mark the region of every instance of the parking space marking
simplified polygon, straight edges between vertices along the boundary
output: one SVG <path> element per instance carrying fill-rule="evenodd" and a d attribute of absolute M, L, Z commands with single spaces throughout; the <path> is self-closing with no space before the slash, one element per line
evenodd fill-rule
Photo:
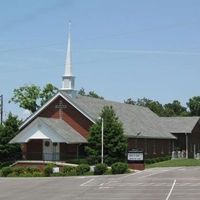
<path fill-rule="evenodd" d="M 140 178 L 145 178 L 155 175 L 161 174 L 165 172 L 168 172 L 170 170 L 164 170 L 164 171 L 153 173 L 139 177 Z"/>
<path fill-rule="evenodd" d="M 86 186 L 87 184 L 92 182 L 93 181 L 95 180 L 93 179 L 91 179 L 81 184 L 80 186 Z"/>
<path fill-rule="evenodd" d="M 127 178 L 131 176 L 135 176 L 135 175 L 145 172 L 143 171 L 137 171 L 137 172 L 126 175 L 118 178 L 117 179 L 121 180 Z"/>
<path fill-rule="evenodd" d="M 173 190 L 176 183 L 176 179 L 175 179 L 170 190 L 166 199 L 166 200 L 170 200 L 169 199 L 171 195 Z"/>

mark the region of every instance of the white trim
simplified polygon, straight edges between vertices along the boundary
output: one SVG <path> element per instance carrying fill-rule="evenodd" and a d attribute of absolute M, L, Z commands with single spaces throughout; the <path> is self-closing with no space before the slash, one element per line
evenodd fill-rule
<path fill-rule="evenodd" d="M 28 118 L 24 121 L 24 123 L 18 128 L 21 129 L 28 123 L 33 119 L 43 110 L 50 104 L 59 96 L 60 96 L 64 99 L 70 104 L 77 110 L 92 122 L 95 123 L 95 121 L 85 113 L 73 103 L 66 97 L 60 92 L 59 92 L 54 96 L 47 102 L 34 113 Z"/>

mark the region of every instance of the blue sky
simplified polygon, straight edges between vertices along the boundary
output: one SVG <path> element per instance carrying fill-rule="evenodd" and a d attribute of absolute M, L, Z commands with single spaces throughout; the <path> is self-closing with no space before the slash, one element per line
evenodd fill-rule
<path fill-rule="evenodd" d="M 76 89 L 85 88 L 86 91 L 93 90 L 107 99 L 121 101 L 130 97 L 134 99 L 145 97 L 165 103 L 169 103 L 175 99 L 180 100 L 184 106 L 190 97 L 199 95 L 200 53 L 200 0 L 194 0 L 122 0 L 46 0 L 38 1 L 30 0 L 0 1 L 0 94 L 4 95 L 4 115 L 11 111 L 23 117 L 23 111 L 16 105 L 7 103 L 13 93 L 13 89 L 28 84 L 35 84 L 42 86 L 49 82 L 61 88 L 61 76 L 63 75 L 67 43 L 67 31 L 68 21 L 72 20 L 72 37 L 73 71 L 76 78 Z"/>

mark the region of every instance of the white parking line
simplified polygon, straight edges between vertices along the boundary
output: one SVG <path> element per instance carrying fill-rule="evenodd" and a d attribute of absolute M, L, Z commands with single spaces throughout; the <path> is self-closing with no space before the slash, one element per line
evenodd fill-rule
<path fill-rule="evenodd" d="M 120 180 L 126 178 L 130 176 L 133 176 L 143 172 L 145 171 L 137 171 L 137 172 L 126 175 L 118 178 L 116 179 Z"/>
<path fill-rule="evenodd" d="M 170 171 L 168 170 L 163 170 L 163 171 L 149 174 L 144 176 L 138 177 L 140 178 L 144 178 L 149 177 L 155 175 L 156 175 Z"/>
<path fill-rule="evenodd" d="M 173 190 L 176 183 L 176 179 L 175 179 L 170 190 L 166 199 L 166 200 L 170 200 L 169 199 L 171 195 Z"/>
<path fill-rule="evenodd" d="M 95 180 L 93 179 L 91 179 L 81 184 L 80 186 L 84 186 L 93 181 Z"/>

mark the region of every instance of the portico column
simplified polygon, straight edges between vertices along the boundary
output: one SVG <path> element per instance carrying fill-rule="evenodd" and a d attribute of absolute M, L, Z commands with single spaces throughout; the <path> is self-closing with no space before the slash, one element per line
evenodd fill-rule
<path fill-rule="evenodd" d="M 188 135 L 189 134 L 185 133 L 186 139 L 186 159 L 188 159 Z"/>

